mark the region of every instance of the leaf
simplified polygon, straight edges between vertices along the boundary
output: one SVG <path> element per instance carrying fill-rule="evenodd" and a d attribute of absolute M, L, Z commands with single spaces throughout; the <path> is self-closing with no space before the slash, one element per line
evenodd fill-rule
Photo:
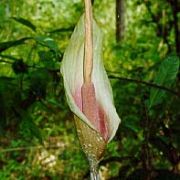
<path fill-rule="evenodd" d="M 175 56 L 169 56 L 164 60 L 160 66 L 159 70 L 155 79 L 154 82 L 156 84 L 167 87 L 170 87 L 175 80 L 178 72 L 179 66 L 179 58 Z M 150 95 L 150 97 L 148 107 L 149 109 L 158 104 L 161 103 L 165 94 L 165 92 L 159 89 L 151 88 Z"/>
<path fill-rule="evenodd" d="M 10 55 L 4 55 L 0 54 L 0 57 L 5 58 L 12 60 L 19 61 L 17 60 L 21 60 L 20 59 Z"/>
<path fill-rule="evenodd" d="M 0 53 L 10 48 L 10 47 L 17 46 L 23 44 L 24 44 L 25 41 L 32 38 L 28 37 L 24 37 L 26 38 L 22 38 L 18 40 L 13 41 L 1 42 L 0 45 Z"/>
<path fill-rule="evenodd" d="M 51 38 L 46 36 L 39 36 L 35 37 L 35 40 L 40 44 L 47 47 L 52 50 L 56 52 L 58 52 L 58 46 L 56 42 Z"/>
<path fill-rule="evenodd" d="M 22 18 L 12 17 L 12 19 L 16 21 L 17 22 L 18 22 L 23 25 L 29 28 L 34 31 L 36 31 L 36 26 L 29 21 L 29 20 Z"/>
<path fill-rule="evenodd" d="M 74 26 L 69 26 L 71 27 L 64 28 L 60 28 L 49 31 L 48 33 L 52 34 L 53 33 L 63 33 L 72 32 L 74 28 Z"/>

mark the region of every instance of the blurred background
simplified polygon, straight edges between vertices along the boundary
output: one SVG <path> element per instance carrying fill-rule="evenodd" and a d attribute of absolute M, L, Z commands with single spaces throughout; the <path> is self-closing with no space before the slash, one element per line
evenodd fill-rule
<path fill-rule="evenodd" d="M 32 0 L 28 1 L 22 0 L 0 0 L 0 180 L 79 180 L 88 179 L 89 173 L 88 162 L 80 147 L 74 124 L 73 116 L 67 105 L 64 92 L 62 77 L 59 71 L 63 55 L 75 26 L 83 12 L 84 5 L 82 0 Z M 93 6 L 94 16 L 104 35 L 103 48 L 104 64 L 111 82 L 117 111 L 122 120 L 114 140 L 108 146 L 103 159 L 100 164 L 100 173 L 103 180 L 123 180 L 180 179 L 180 156 L 179 152 L 180 142 L 180 82 L 179 67 L 180 45 L 180 0 L 93 0 Z"/>

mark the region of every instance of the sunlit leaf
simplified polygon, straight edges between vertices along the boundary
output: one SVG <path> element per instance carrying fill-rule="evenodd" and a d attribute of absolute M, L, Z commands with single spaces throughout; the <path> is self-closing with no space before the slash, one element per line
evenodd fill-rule
<path fill-rule="evenodd" d="M 56 42 L 51 38 L 46 36 L 36 36 L 35 39 L 37 42 L 43 46 L 45 46 L 52 50 L 56 52 L 58 52 L 58 46 Z"/>

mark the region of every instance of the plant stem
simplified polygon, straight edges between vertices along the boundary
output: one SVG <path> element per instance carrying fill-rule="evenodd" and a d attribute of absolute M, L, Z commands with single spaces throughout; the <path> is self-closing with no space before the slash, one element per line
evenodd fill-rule
<path fill-rule="evenodd" d="M 87 158 L 89 159 L 90 171 L 90 179 L 93 180 L 100 180 L 98 169 L 98 165 L 99 163 L 96 159 L 92 158 Z"/>

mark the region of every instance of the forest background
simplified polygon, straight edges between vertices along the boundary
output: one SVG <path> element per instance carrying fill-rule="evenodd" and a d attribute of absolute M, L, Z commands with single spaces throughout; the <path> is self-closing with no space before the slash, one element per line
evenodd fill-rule
<path fill-rule="evenodd" d="M 84 10 L 83 0 L 32 0 L 28 1 L 22 0 L 0 0 L 0 7 L 0 176 L 0 180 L 49 179 L 84 179 L 88 177 L 89 171 L 87 160 L 80 147 L 74 124 L 73 117 L 66 103 L 62 78 L 60 71 L 62 57 L 74 28 Z M 104 35 L 103 48 L 104 64 L 111 82 L 117 111 L 122 120 L 114 140 L 109 143 L 103 159 L 100 164 L 101 176 L 105 179 L 131 179 L 135 180 L 154 179 L 180 179 L 180 156 L 179 152 L 180 144 L 180 80 L 179 67 L 180 45 L 180 0 L 94 0 L 93 5 L 94 16 Z"/>

